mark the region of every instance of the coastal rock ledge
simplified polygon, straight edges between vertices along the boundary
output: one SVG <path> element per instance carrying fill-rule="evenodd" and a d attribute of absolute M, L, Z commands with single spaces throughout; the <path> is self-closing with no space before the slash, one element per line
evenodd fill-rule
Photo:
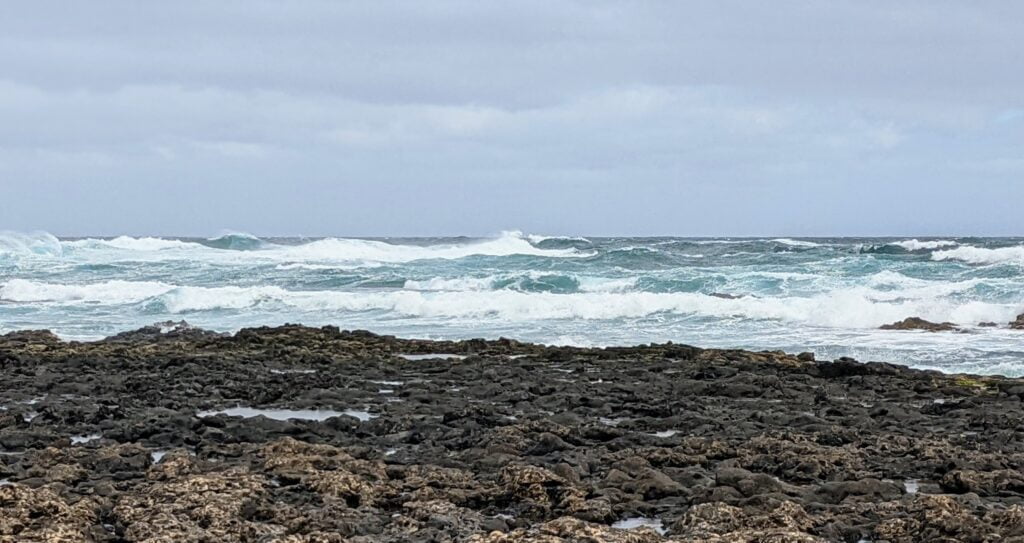
<path fill-rule="evenodd" d="M 598 349 L 538 346 L 510 340 L 429 341 L 401 339 L 359 331 L 293 326 L 251 329 L 224 336 L 177 324 L 151 327 L 92 343 L 64 342 L 45 330 L 0 335 L 0 542 L 266 542 L 293 543 L 457 541 L 489 543 L 611 542 L 1024 541 L 1024 382 L 1017 379 L 944 374 L 853 360 L 816 361 L 812 355 L 706 349 L 674 344 Z"/>

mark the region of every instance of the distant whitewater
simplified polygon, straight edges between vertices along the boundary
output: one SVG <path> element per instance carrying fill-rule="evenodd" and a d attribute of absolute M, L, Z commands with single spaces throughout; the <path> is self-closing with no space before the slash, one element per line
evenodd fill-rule
<path fill-rule="evenodd" d="M 722 239 L 553 237 L 510 232 L 491 238 L 343 239 L 259 238 L 238 232 L 208 239 L 136 237 L 59 239 L 49 234 L 0 232 L 0 331 L 46 327 L 69 339 L 94 339 L 159 321 L 184 319 L 195 325 L 220 331 L 289 322 L 327 324 L 423 338 L 507 337 L 556 344 L 601 345 L 673 341 L 703 346 L 814 351 L 822 358 L 845 356 L 902 363 L 943 370 L 1024 375 L 1024 331 L 977 326 L 984 322 L 1006 323 L 1024 311 L 1024 240 L 1003 238 L 891 239 Z M 881 331 L 878 326 L 912 316 L 961 325 L 969 334 Z"/>

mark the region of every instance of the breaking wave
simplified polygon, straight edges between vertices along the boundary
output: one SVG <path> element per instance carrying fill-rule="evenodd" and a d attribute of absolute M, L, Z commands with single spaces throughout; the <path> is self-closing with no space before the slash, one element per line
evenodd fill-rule
<path fill-rule="evenodd" d="M 1024 246 L 1017 246 L 994 248 L 983 248 L 971 246 L 962 246 L 951 249 L 932 252 L 931 258 L 936 261 L 951 260 L 957 260 L 973 264 L 990 264 L 1013 263 L 1024 265 Z"/>
<path fill-rule="evenodd" d="M 110 305 L 141 304 L 146 310 L 176 314 L 217 310 L 240 310 L 267 306 L 307 312 L 381 312 L 406 317 L 469 319 L 494 319 L 518 322 L 553 319 L 617 320 L 648 317 L 663 314 L 713 318 L 771 320 L 841 328 L 872 328 L 913 315 L 932 320 L 972 325 L 984 321 L 1007 322 L 1024 308 L 1024 304 L 956 300 L 945 295 L 970 288 L 971 284 L 919 285 L 896 291 L 882 291 L 864 287 L 844 288 L 812 296 L 797 296 L 725 298 L 697 292 L 643 292 L 627 290 L 633 286 L 626 280 L 604 281 L 571 294 L 507 289 L 493 290 L 493 278 L 447 283 L 440 280 L 423 283 L 407 282 L 404 289 L 384 291 L 288 290 L 277 286 L 227 287 L 177 286 L 160 282 L 110 281 L 84 285 L 63 285 L 14 279 L 0 286 L 0 300 L 20 302 L 83 303 Z"/>
<path fill-rule="evenodd" d="M 61 242 L 63 246 L 78 251 L 96 250 L 140 252 L 158 252 L 172 250 L 185 250 L 197 248 L 197 244 L 179 240 L 154 237 L 140 237 L 120 236 L 112 239 L 96 238 L 90 238 Z"/>
<path fill-rule="evenodd" d="M 181 319 L 218 331 L 287 322 L 358 327 L 396 335 L 452 338 L 505 336 L 535 341 L 610 344 L 671 340 L 709 346 L 816 350 L 824 356 L 847 356 L 958 368 L 1015 367 L 1014 373 L 1024 374 L 1020 358 L 1021 333 L 1006 325 L 1024 310 L 1024 240 L 1011 238 L 868 238 L 848 239 L 732 238 L 587 238 L 540 236 L 511 231 L 491 238 L 371 239 L 341 238 L 262 238 L 232 231 L 210 238 L 115 237 L 61 240 L 47 233 L 0 233 L 0 334 L 13 329 L 49 328 L 66 337 L 90 339 L 154 322 Z M 913 316 L 971 327 L 970 334 L 920 334 L 880 331 L 878 326 Z M 976 327 L 980 322 L 995 322 L 997 327 Z"/>
<path fill-rule="evenodd" d="M 258 237 L 245 233 L 226 233 L 217 237 L 208 239 L 201 244 L 216 249 L 220 249 L 242 251 L 255 250 L 264 248 L 269 245 Z"/>
<path fill-rule="evenodd" d="M 46 232 L 33 232 L 25 233 L 6 231 L 0 231 L 0 255 L 32 255 L 61 256 L 63 252 L 61 242 L 54 236 Z"/>
<path fill-rule="evenodd" d="M 57 284 L 31 281 L 23 279 L 12 279 L 0 285 L 0 300 L 11 302 L 48 302 L 57 303 L 80 302 L 111 305 L 118 305 L 139 302 L 170 291 L 175 287 L 166 283 L 154 282 L 115 280 L 91 284 L 75 285 Z"/>
<path fill-rule="evenodd" d="M 776 238 L 769 241 L 776 243 L 794 247 L 801 247 L 806 248 L 817 247 L 821 246 L 821 244 L 813 242 L 801 240 L 797 240 L 788 238 Z"/>
<path fill-rule="evenodd" d="M 314 241 L 306 244 L 283 248 L 275 251 L 285 258 L 313 261 L 354 261 L 400 263 L 422 260 L 444 259 L 448 260 L 459 259 L 474 256 L 511 256 L 518 255 L 557 258 L 592 256 L 590 253 L 582 253 L 575 248 L 555 249 L 545 249 L 534 246 L 520 232 L 505 232 L 499 238 L 467 243 L 419 245 L 397 244 L 374 240 L 339 238 L 331 238 Z"/>
<path fill-rule="evenodd" d="M 100 249 L 147 253 L 147 257 L 174 259 L 237 259 L 229 255 L 219 254 L 228 251 L 247 251 L 253 259 L 295 263 L 306 262 L 323 263 L 327 262 L 396 263 L 437 259 L 459 259 L 474 256 L 508 256 L 519 255 L 558 258 L 591 256 L 572 247 L 562 248 L 541 248 L 531 244 L 527 237 L 518 232 L 507 232 L 496 238 L 462 243 L 424 244 L 401 244 L 375 240 L 348 238 L 324 238 L 297 245 L 272 244 L 252 235 L 233 233 L 198 242 L 148 237 L 136 238 L 124 236 L 112 239 L 88 239 L 64 242 L 67 246 L 80 250 Z M 128 259 L 139 255 L 126 255 Z"/>
<path fill-rule="evenodd" d="M 919 241 L 918 238 L 890 243 L 890 245 L 900 247 L 908 251 L 914 252 L 912 251 L 931 250 L 946 247 L 956 246 L 960 243 L 950 240 L 939 240 Z"/>

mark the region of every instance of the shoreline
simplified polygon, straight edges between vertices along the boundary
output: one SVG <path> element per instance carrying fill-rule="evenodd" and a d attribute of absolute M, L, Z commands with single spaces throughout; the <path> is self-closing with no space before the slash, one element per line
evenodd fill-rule
<path fill-rule="evenodd" d="M 407 541 L 550 542 L 589 537 L 596 541 L 921 541 L 966 539 L 977 533 L 1024 536 L 1024 448 L 1018 428 L 1024 427 L 1024 379 L 924 371 L 882 362 L 816 361 L 809 355 L 700 348 L 673 344 L 600 348 L 540 346 L 511 340 L 415 341 L 330 327 L 248 328 L 229 336 L 188 328 L 167 331 L 150 327 L 94 342 L 66 342 L 45 331 L 12 332 L 0 340 L 0 541 L 53 537 L 60 532 L 85 541 L 146 541 L 215 538 L 225 541 Z M 464 357 L 416 357 L 431 352 Z"/>

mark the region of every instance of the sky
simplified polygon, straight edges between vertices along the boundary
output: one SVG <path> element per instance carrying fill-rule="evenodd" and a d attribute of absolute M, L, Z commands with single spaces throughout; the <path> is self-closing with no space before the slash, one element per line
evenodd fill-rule
<path fill-rule="evenodd" d="M 429 2 L 258 1 L 78 2 L 35 0 L 0 7 L 0 230 L 44 230 L 60 235 L 213 235 L 227 230 L 266 235 L 486 235 L 512 229 L 541 234 L 727 236 L 754 235 L 1024 235 L 1024 3 L 1013 1 L 714 1 L 658 2 L 436 0 Z"/>

